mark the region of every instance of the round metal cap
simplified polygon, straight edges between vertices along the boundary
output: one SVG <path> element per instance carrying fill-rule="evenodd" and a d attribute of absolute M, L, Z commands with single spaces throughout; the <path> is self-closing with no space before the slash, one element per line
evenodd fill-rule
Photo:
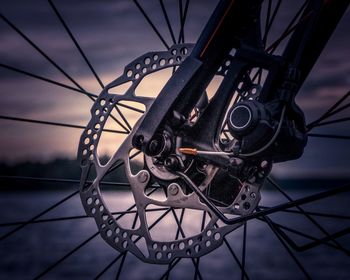
<path fill-rule="evenodd" d="M 229 118 L 230 124 L 232 127 L 233 128 L 239 130 L 246 128 L 250 123 L 252 119 L 252 114 L 250 108 L 244 105 L 238 105 L 232 110 Z"/>

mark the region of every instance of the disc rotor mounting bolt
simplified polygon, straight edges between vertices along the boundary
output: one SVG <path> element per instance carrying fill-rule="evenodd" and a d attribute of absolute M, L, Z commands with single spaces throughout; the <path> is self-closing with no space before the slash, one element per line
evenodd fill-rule
<path fill-rule="evenodd" d="M 155 154 L 157 154 L 159 151 L 159 147 L 160 145 L 158 140 L 154 139 L 150 142 L 150 143 L 148 148 L 150 153 Z"/>
<path fill-rule="evenodd" d="M 169 193 L 173 196 L 177 195 L 179 191 L 179 186 L 176 184 L 171 184 L 169 187 Z"/>
<path fill-rule="evenodd" d="M 138 135 L 134 137 L 133 138 L 133 144 L 136 148 L 140 149 L 143 146 L 144 142 L 144 136 L 142 135 Z"/>
<path fill-rule="evenodd" d="M 141 171 L 138 176 L 138 180 L 140 183 L 144 183 L 147 182 L 147 181 L 149 177 L 148 172 L 146 171 Z"/>
<path fill-rule="evenodd" d="M 179 162 L 178 158 L 177 158 L 173 156 L 169 156 L 169 157 L 165 159 L 164 163 L 165 167 L 171 170 L 176 170 L 179 166 Z"/>

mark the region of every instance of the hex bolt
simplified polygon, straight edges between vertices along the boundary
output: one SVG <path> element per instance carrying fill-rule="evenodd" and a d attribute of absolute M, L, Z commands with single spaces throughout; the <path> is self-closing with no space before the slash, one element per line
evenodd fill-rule
<path fill-rule="evenodd" d="M 159 151 L 159 146 L 160 144 L 158 140 L 155 139 L 151 140 L 151 141 L 148 147 L 150 153 L 153 154 L 157 154 Z"/>
<path fill-rule="evenodd" d="M 141 171 L 138 176 L 138 180 L 140 183 L 144 183 L 147 182 L 149 176 L 147 171 Z"/>
<path fill-rule="evenodd" d="M 144 136 L 142 135 L 135 135 L 132 140 L 133 146 L 137 147 L 139 149 L 143 146 L 144 142 Z"/>
<path fill-rule="evenodd" d="M 169 193 L 174 196 L 178 194 L 179 190 L 179 188 L 177 184 L 171 184 L 169 187 Z"/>
<path fill-rule="evenodd" d="M 169 156 L 169 157 L 165 159 L 164 163 L 165 167 L 171 170 L 176 170 L 178 168 L 179 164 L 179 160 L 174 156 Z"/>

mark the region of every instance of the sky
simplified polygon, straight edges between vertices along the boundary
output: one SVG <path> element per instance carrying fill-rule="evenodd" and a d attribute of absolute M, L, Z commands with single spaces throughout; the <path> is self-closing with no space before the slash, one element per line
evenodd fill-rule
<path fill-rule="evenodd" d="M 132 1 L 126 0 L 113 1 L 109 0 L 99 1 L 87 0 L 72 1 L 65 0 L 54 2 L 93 66 L 105 84 L 118 77 L 122 72 L 124 67 L 135 58 L 149 51 L 164 50 L 164 47 Z M 82 94 L 55 86 L 0 67 L 0 115 L 85 125 L 89 121 L 92 102 Z M 0 0 L 0 12 L 13 23 L 88 91 L 97 94 L 102 90 L 57 18 L 46 0 Z M 350 13 L 348 9 L 296 99 L 298 103 L 304 110 L 308 121 L 312 121 L 330 105 L 350 89 L 350 39 L 348 35 L 350 23 Z M 0 161 L 15 162 L 26 160 L 36 160 L 43 161 L 58 157 L 75 157 L 81 130 L 0 120 Z M 347 176 L 350 164 L 350 151 L 346 140 L 334 140 L 310 138 L 303 159 L 274 166 L 274 172 L 281 176 L 307 176 L 307 174 L 316 174 L 324 176 Z M 6 64 L 63 83 L 72 85 L 67 79 L 0 18 L 0 64 Z M 195 1 L 190 1 L 185 32 L 186 41 L 194 43 L 209 16 L 218 1 Z M 169 43 L 170 39 L 158 0 L 139 0 L 141 4 Z M 300 1 L 285 1 L 277 18 L 279 22 L 272 29 L 277 34 L 288 21 Z M 179 17 L 177 0 L 163 0 L 177 35 L 179 28 Z M 169 75 L 166 71 L 148 79 L 144 87 L 149 92 L 161 88 Z M 344 135 L 350 135 L 346 122 L 333 126 L 319 127 L 314 133 L 334 133 Z M 101 152 L 112 152 L 121 137 L 106 136 L 105 148 Z M 346 111 L 335 118 L 350 116 Z"/>

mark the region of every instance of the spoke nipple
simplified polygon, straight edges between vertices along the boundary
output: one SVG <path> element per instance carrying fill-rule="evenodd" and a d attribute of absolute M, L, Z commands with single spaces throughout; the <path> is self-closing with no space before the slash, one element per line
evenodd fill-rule
<path fill-rule="evenodd" d="M 178 151 L 184 154 L 193 155 L 197 155 L 197 149 L 193 148 L 181 148 L 177 149 L 180 150 Z"/>
<path fill-rule="evenodd" d="M 138 180 L 140 183 L 144 183 L 147 182 L 147 181 L 149 177 L 149 176 L 148 172 L 144 170 L 145 171 L 141 171 L 138 175 Z"/>

